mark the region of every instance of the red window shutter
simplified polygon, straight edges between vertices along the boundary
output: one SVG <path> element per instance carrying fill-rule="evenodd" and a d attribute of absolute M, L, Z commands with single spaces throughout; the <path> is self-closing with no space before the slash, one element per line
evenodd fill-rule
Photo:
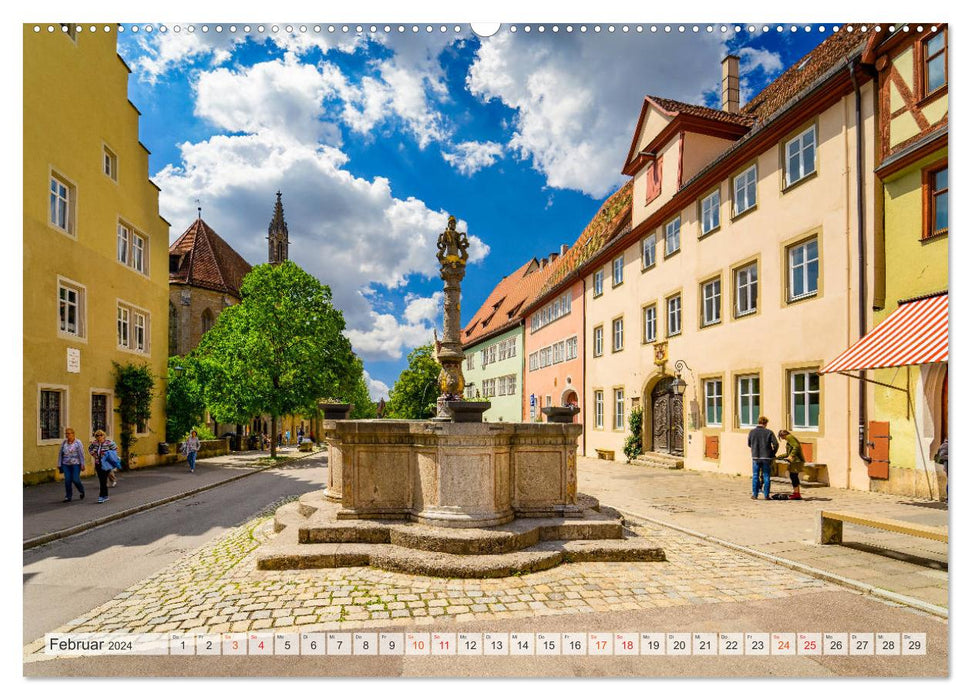
<path fill-rule="evenodd" d="M 646 177 L 647 190 L 646 203 L 649 203 L 659 196 L 661 192 L 661 177 L 662 157 L 658 156 L 654 162 L 648 166 Z"/>
<path fill-rule="evenodd" d="M 715 435 L 705 437 L 705 458 L 717 459 L 719 456 L 719 436 Z"/>

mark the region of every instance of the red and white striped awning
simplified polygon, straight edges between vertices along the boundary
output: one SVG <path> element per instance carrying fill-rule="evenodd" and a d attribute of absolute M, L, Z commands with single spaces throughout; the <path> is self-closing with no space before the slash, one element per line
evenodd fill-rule
<path fill-rule="evenodd" d="M 820 373 L 840 372 L 948 362 L 948 293 L 904 303 L 888 317 L 862 338 L 824 367 Z"/>

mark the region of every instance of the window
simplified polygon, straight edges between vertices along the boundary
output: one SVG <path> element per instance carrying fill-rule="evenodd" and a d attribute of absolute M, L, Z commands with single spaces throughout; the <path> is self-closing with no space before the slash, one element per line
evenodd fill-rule
<path fill-rule="evenodd" d="M 682 326 L 681 311 L 681 295 L 679 294 L 669 298 L 667 301 L 667 336 L 673 336 L 680 334 Z"/>
<path fill-rule="evenodd" d="M 73 210 L 74 206 L 74 188 L 58 177 L 52 175 L 50 181 L 50 223 L 69 234 L 74 234 Z"/>
<path fill-rule="evenodd" d="M 603 291 L 604 272 L 602 268 L 594 272 L 593 283 L 594 297 L 602 295 Z"/>
<path fill-rule="evenodd" d="M 623 318 L 619 318 L 612 321 L 612 351 L 617 352 L 623 350 L 624 344 L 624 337 Z"/>
<path fill-rule="evenodd" d="M 720 317 L 721 303 L 721 283 L 720 279 L 714 279 L 702 285 L 702 325 L 707 326 L 719 323 L 721 319 Z"/>
<path fill-rule="evenodd" d="M 790 417 L 793 429 L 814 430 L 819 429 L 820 393 L 820 384 L 819 373 L 812 371 L 792 371 L 790 375 Z"/>
<path fill-rule="evenodd" d="M 603 429 L 604 425 L 604 393 L 601 389 L 594 392 L 594 403 L 595 409 L 594 413 L 595 417 L 595 428 Z"/>
<path fill-rule="evenodd" d="M 78 285 L 59 279 L 58 284 L 59 332 L 78 337 L 84 337 L 84 289 Z"/>
<path fill-rule="evenodd" d="M 546 395 L 545 400 L 546 402 L 546 406 L 552 406 L 552 399 L 551 395 Z"/>
<path fill-rule="evenodd" d="M 507 340 L 507 355 L 510 359 L 516 357 L 517 351 L 517 347 L 516 340 L 513 338 Z"/>
<path fill-rule="evenodd" d="M 65 391 L 52 389 L 41 389 L 39 403 L 39 424 L 41 440 L 57 440 L 63 437 L 62 433 L 65 404 Z"/>
<path fill-rule="evenodd" d="M 818 245 L 817 240 L 814 238 L 808 241 L 791 247 L 788 252 L 789 279 L 789 300 L 791 301 L 812 296 L 817 293 L 819 268 Z"/>
<path fill-rule="evenodd" d="M 658 156 L 654 162 L 648 165 L 646 173 L 646 200 L 645 204 L 648 204 L 660 195 L 661 191 L 662 156 Z"/>
<path fill-rule="evenodd" d="M 128 308 L 119 306 L 117 312 L 117 340 L 118 346 L 125 348 L 129 347 L 130 329 L 130 312 Z"/>
<path fill-rule="evenodd" d="M 615 287 L 623 283 L 623 279 L 624 259 L 622 255 L 613 260 L 612 269 L 612 286 Z"/>
<path fill-rule="evenodd" d="M 566 341 L 566 360 L 576 359 L 578 354 L 578 338 L 575 336 Z"/>
<path fill-rule="evenodd" d="M 466 357 L 466 369 L 471 370 L 475 369 L 475 353 L 469 353 Z"/>
<path fill-rule="evenodd" d="M 145 352 L 146 348 L 146 318 L 144 314 L 136 312 L 133 315 L 133 327 L 134 331 L 132 348 L 139 352 Z"/>
<path fill-rule="evenodd" d="M 924 94 L 926 96 L 943 87 L 947 84 L 947 33 L 946 28 L 923 42 L 923 60 L 924 70 L 923 74 Z"/>
<path fill-rule="evenodd" d="M 948 232 L 948 168 L 946 164 L 944 167 L 927 171 L 925 178 L 927 197 L 927 205 L 928 219 L 925 223 L 924 234 L 925 238 Z"/>
<path fill-rule="evenodd" d="M 642 269 L 645 270 L 654 266 L 656 262 L 656 234 L 652 234 L 641 241 L 642 252 Z"/>
<path fill-rule="evenodd" d="M 481 364 L 484 369 L 488 364 L 488 348 L 481 350 Z"/>
<path fill-rule="evenodd" d="M 625 416 L 624 393 L 624 389 L 614 389 L 614 402 L 615 406 L 614 415 L 614 429 L 619 430 L 623 430 L 625 426 Z"/>
<path fill-rule="evenodd" d="M 92 433 L 98 430 L 102 430 L 110 434 L 110 428 L 108 420 L 108 408 L 109 394 L 92 393 L 91 396 L 91 429 Z"/>
<path fill-rule="evenodd" d="M 538 353 L 534 352 L 529 355 L 529 371 L 536 371 L 539 367 L 539 360 Z"/>
<path fill-rule="evenodd" d="M 149 353 L 150 316 L 144 311 L 125 304 L 119 304 L 117 308 L 117 342 L 119 348 L 130 350 L 141 353 Z"/>
<path fill-rule="evenodd" d="M 733 185 L 734 198 L 733 205 L 733 215 L 737 216 L 756 206 L 756 192 L 757 170 L 756 165 L 753 165 L 734 178 Z"/>
<path fill-rule="evenodd" d="M 815 172 L 816 131 L 814 126 L 812 126 L 785 144 L 785 185 L 788 187 L 803 179 L 809 175 Z"/>
<path fill-rule="evenodd" d="M 489 364 L 497 362 L 497 348 L 495 344 L 489 347 Z"/>
<path fill-rule="evenodd" d="M 105 175 L 113 180 L 117 181 L 117 156 L 105 145 L 103 152 L 103 171 Z"/>
<path fill-rule="evenodd" d="M 118 223 L 117 256 L 118 261 L 142 273 L 146 272 L 145 259 L 145 237 L 135 232 L 132 228 L 125 224 Z"/>
<path fill-rule="evenodd" d="M 759 377 L 755 375 L 737 376 L 738 418 L 739 427 L 753 427 L 757 424 L 760 408 Z"/>
<path fill-rule="evenodd" d="M 656 304 L 648 306 L 643 309 L 643 342 L 648 343 L 654 342 L 657 337 L 657 311 Z"/>
<path fill-rule="evenodd" d="M 498 343 L 498 358 L 500 362 L 508 358 L 508 354 L 507 345 L 504 340 Z"/>
<path fill-rule="evenodd" d="M 757 263 L 752 263 L 735 270 L 735 316 L 740 317 L 757 312 L 758 282 Z"/>
<path fill-rule="evenodd" d="M 553 351 L 553 362 L 554 364 L 562 362 L 564 358 L 565 346 L 565 342 L 561 341 L 552 345 Z"/>
<path fill-rule="evenodd" d="M 603 326 L 598 326 L 593 329 L 593 353 L 594 357 L 600 357 L 603 353 Z"/>
<path fill-rule="evenodd" d="M 680 233 L 681 221 L 679 216 L 665 225 L 665 255 L 669 256 L 680 250 Z"/>
<path fill-rule="evenodd" d="M 701 201 L 701 230 L 702 236 L 716 229 L 720 226 L 720 214 L 719 210 L 720 204 L 720 190 L 716 190 Z"/>
<path fill-rule="evenodd" d="M 714 379 L 704 381 L 705 410 L 706 420 L 706 425 L 712 427 L 720 427 L 722 424 L 722 409 L 723 391 L 721 379 Z"/>

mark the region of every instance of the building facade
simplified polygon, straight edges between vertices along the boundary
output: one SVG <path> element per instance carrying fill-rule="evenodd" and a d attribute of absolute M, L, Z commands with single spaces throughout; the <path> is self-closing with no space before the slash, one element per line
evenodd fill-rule
<path fill-rule="evenodd" d="M 86 444 L 96 429 L 103 429 L 118 442 L 121 430 L 115 408 L 113 364 L 145 364 L 156 379 L 151 419 L 137 429 L 132 466 L 141 467 L 158 462 L 158 443 L 165 440 L 165 383 L 167 359 L 168 279 L 166 265 L 169 225 L 158 213 L 158 189 L 148 178 L 148 151 L 139 141 L 139 112 L 127 98 L 128 68 L 116 51 L 115 32 L 83 33 L 71 24 L 62 32 L 36 33 L 24 25 L 23 236 L 24 293 L 23 310 L 23 470 L 25 483 L 56 478 L 57 453 L 67 426 Z M 89 461 L 86 473 L 94 473 Z"/>
<path fill-rule="evenodd" d="M 805 444 L 808 460 L 824 464 L 819 477 L 835 486 L 867 489 L 869 476 L 857 453 L 859 410 L 851 378 L 819 375 L 823 363 L 867 325 L 873 292 L 861 284 L 873 271 L 859 268 L 861 238 L 868 247 L 873 241 L 875 86 L 859 63 L 864 38 L 842 32 L 828 39 L 740 109 L 737 58 L 729 57 L 723 65 L 723 109 L 717 110 L 649 96 L 645 98 L 624 171 L 633 178 L 632 231 L 611 241 L 582 266 L 585 282 L 585 401 L 586 454 L 605 449 L 621 456 L 630 408 L 643 408 L 643 450 L 673 457 L 689 468 L 742 475 L 752 471 L 747 434 L 763 414 L 772 429 L 788 428 Z"/>

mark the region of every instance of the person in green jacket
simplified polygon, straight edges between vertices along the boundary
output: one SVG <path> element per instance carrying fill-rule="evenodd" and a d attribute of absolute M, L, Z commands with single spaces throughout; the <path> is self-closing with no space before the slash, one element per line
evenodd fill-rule
<path fill-rule="evenodd" d="M 784 442 L 786 446 L 786 454 L 784 458 L 788 463 L 788 469 L 790 478 L 793 488 L 793 493 L 788 497 L 792 500 L 801 500 L 799 474 L 805 463 L 805 459 L 803 453 L 801 444 L 796 437 L 788 431 L 783 429 L 778 432 L 778 436 L 781 442 Z"/>

